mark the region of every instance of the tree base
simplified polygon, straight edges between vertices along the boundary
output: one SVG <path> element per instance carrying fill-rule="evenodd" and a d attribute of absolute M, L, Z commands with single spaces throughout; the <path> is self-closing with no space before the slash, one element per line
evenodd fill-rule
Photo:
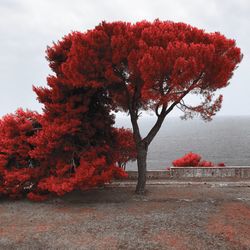
<path fill-rule="evenodd" d="M 141 190 L 137 191 L 136 189 L 135 194 L 139 195 L 143 195 L 142 196 L 146 194 L 146 191 L 145 190 Z"/>
<path fill-rule="evenodd" d="M 142 188 L 136 188 L 135 193 L 138 195 L 145 195 L 146 193 L 146 191 L 144 187 Z"/>

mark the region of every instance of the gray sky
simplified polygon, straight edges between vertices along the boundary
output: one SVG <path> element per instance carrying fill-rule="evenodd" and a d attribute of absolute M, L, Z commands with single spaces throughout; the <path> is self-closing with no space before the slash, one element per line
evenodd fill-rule
<path fill-rule="evenodd" d="M 150 20 L 159 19 L 185 22 L 210 32 L 218 31 L 230 38 L 235 39 L 244 56 L 243 60 L 234 75 L 229 86 L 222 91 L 224 98 L 223 108 L 217 115 L 250 115 L 250 13 L 250 0 L 174 0 L 170 1 L 164 0 L 128 0 L 124 1 L 118 0 L 0 0 L 0 116 L 14 111 L 19 107 L 40 111 L 41 107 L 32 91 L 32 85 L 46 86 L 46 78 L 50 71 L 45 56 L 46 46 L 72 31 L 84 31 L 92 28 L 103 20 L 110 21 L 120 20 L 134 22 L 142 20 Z"/>

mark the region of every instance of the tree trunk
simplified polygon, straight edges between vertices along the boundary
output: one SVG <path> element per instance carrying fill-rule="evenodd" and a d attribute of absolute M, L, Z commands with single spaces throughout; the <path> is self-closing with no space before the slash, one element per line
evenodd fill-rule
<path fill-rule="evenodd" d="M 146 174 L 147 166 L 146 168 L 147 150 L 147 146 L 143 146 L 139 145 L 141 146 L 137 147 L 137 157 L 138 175 L 138 179 L 136 189 L 136 193 L 141 195 L 145 193 L 146 178 Z"/>

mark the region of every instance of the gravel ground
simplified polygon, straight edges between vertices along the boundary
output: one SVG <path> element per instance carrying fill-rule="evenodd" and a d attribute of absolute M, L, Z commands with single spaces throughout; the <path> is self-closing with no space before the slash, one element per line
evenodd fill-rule
<path fill-rule="evenodd" d="M 16 201 L 0 200 L 0 249 L 87 249 L 109 249 L 175 249 L 182 250 L 195 249 L 210 250 L 225 249 L 250 249 L 250 187 L 241 187 L 197 185 L 156 185 L 148 186 L 148 193 L 144 196 L 138 196 L 134 194 L 134 187 L 107 187 L 103 189 L 84 192 L 74 192 L 61 198 L 57 198 L 41 203 L 36 203 L 25 200 Z"/>

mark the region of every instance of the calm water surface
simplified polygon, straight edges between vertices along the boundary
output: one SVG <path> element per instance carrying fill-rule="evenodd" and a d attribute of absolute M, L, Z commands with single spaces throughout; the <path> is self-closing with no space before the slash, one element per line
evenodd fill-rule
<path fill-rule="evenodd" d="M 250 166 L 250 116 L 246 116 L 244 117 L 216 117 L 212 122 L 205 122 L 199 119 L 184 121 L 177 118 L 167 118 L 162 127 L 149 147 L 148 160 L 148 169 L 164 169 L 168 166 L 170 166 L 172 161 L 191 151 L 200 154 L 205 159 L 216 163 L 223 162 L 227 165 L 234 166 L 242 166 L 246 165 Z M 154 117 L 148 117 L 141 120 L 140 123 L 141 130 L 143 135 L 151 128 L 154 122 Z M 117 127 L 131 127 L 129 118 L 118 118 L 116 124 Z M 128 163 L 127 170 L 136 169 L 136 163 Z"/>

